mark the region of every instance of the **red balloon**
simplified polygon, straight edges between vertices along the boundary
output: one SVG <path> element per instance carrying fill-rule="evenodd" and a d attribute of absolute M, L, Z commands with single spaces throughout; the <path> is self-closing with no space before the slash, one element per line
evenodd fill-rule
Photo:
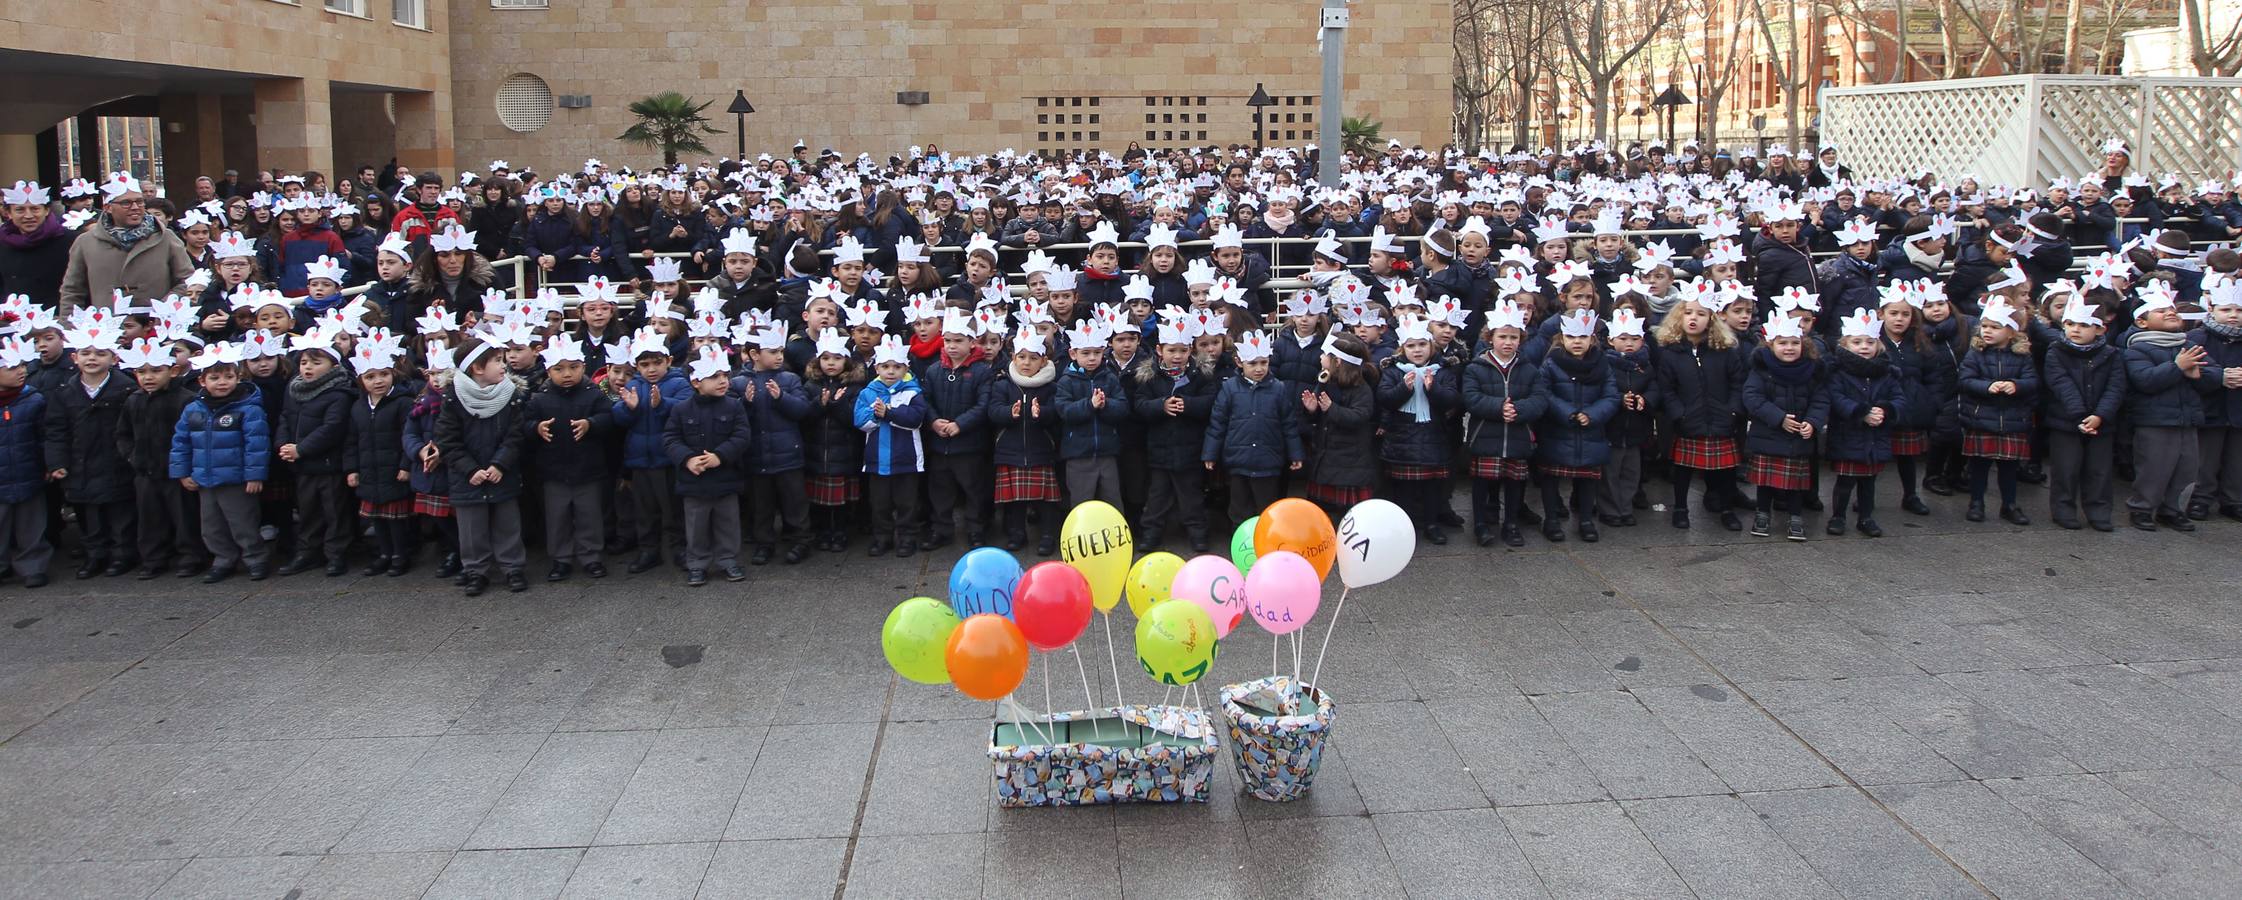
<path fill-rule="evenodd" d="M 1091 587 L 1080 571 L 1060 561 L 1046 561 L 1029 568 L 1020 578 L 1014 591 L 1014 617 L 1026 639 L 1035 648 L 1048 651 L 1062 648 L 1070 644 L 1087 629 L 1093 610 Z"/>

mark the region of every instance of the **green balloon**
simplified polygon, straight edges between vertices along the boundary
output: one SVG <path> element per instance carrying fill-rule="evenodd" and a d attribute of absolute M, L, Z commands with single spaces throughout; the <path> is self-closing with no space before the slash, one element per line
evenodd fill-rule
<path fill-rule="evenodd" d="M 1239 525 L 1232 537 L 1230 548 L 1231 559 L 1242 575 L 1249 571 L 1258 558 L 1256 548 L 1255 533 L 1260 516 L 1256 516 L 1246 520 Z"/>
<path fill-rule="evenodd" d="M 924 684 L 945 684 L 950 682 L 946 660 L 948 640 L 960 621 L 950 605 L 928 597 L 916 597 L 902 602 L 893 609 L 882 626 L 881 641 L 884 655 L 894 670 L 907 679 Z"/>
<path fill-rule="evenodd" d="M 1138 620 L 1136 631 L 1136 649 L 1139 662 L 1146 674 L 1163 685 L 1188 685 L 1206 675 L 1218 652 L 1218 642 L 1213 620 L 1203 608 L 1184 600 L 1171 599 L 1157 604 Z"/>

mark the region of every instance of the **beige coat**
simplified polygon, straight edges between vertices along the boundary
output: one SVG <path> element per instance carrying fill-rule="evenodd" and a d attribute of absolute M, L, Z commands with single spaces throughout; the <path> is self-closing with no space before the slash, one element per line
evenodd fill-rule
<path fill-rule="evenodd" d="M 107 304 L 114 290 L 122 290 L 143 305 L 172 293 L 195 269 L 181 239 L 167 227 L 127 248 L 118 245 L 103 222 L 95 220 L 73 242 L 60 293 L 60 315 L 66 317 L 69 312 L 92 301 Z"/>

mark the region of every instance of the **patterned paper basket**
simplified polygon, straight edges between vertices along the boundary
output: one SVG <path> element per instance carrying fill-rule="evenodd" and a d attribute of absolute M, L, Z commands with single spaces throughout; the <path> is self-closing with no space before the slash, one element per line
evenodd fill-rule
<path fill-rule="evenodd" d="M 1314 780 L 1334 712 L 1332 701 L 1316 687 L 1298 683 L 1288 676 L 1274 676 L 1222 687 L 1220 697 L 1241 782 L 1251 796 L 1267 801 L 1288 802 L 1306 795 Z M 1313 707 L 1303 715 L 1304 701 Z M 1255 710 L 1277 713 L 1268 716 Z"/>
<path fill-rule="evenodd" d="M 1053 745 L 1021 745 L 1002 742 L 1003 720 L 993 727 L 988 755 L 993 762 L 1000 808 L 1138 803 L 1207 802 L 1218 742 L 1210 719 L 1204 711 L 1171 706 L 1127 706 L 1088 711 L 1065 712 L 1037 718 L 1037 723 L 1082 723 L 1093 719 L 1124 720 L 1139 729 L 1130 736 L 1143 745 L 1128 746 L 1132 741 L 1116 734 L 1117 743 L 1070 742 Z"/>

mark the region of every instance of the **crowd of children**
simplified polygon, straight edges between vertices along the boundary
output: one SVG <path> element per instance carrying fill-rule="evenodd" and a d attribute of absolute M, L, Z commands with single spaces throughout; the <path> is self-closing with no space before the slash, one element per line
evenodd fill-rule
<path fill-rule="evenodd" d="M 1055 164 L 993 157 L 758 163 L 638 178 L 587 165 L 584 176 L 528 185 L 537 269 L 636 258 L 567 286 L 496 290 L 482 239 L 453 215 L 399 221 L 362 267 L 322 251 L 272 262 L 220 218 L 189 281 L 168 294 L 57 308 L 17 293 L 0 306 L 0 554 L 25 586 L 45 585 L 57 545 L 73 548 L 80 576 L 347 574 L 405 576 L 424 554 L 469 594 L 528 588 L 528 540 L 542 541 L 550 581 L 676 566 L 690 586 L 847 548 L 863 532 L 871 556 L 989 543 L 1052 555 L 1063 504 L 1100 499 L 1124 509 L 1146 549 L 1178 536 L 1194 550 L 1282 495 L 1306 496 L 1337 513 L 1374 495 L 1402 503 L 1433 544 L 1466 524 L 1478 545 L 1596 539 L 1651 507 L 1648 479 L 1667 481 L 1670 524 L 1689 529 L 1696 506 L 1730 530 L 1806 541 L 1816 511 L 1827 534 L 1878 537 L 1879 480 L 1895 467 L 1902 511 L 1929 515 L 1919 491 L 1968 494 L 1967 520 L 2029 524 L 2017 484 L 2044 479 L 2057 526 L 2112 530 L 2120 505 L 2132 527 L 2189 531 L 2213 514 L 2242 521 L 2242 259 L 2175 229 L 2146 231 L 2076 267 L 2064 215 L 1931 184 L 1874 183 L 1803 186 L 1783 172 L 1550 177 L 1495 161 L 1409 152 L 1349 161 L 1345 190 L 1310 188 L 1276 155 L 1217 180 L 1143 158 Z M 536 223 L 622 193 L 662 195 L 674 230 L 704 235 L 686 257 L 552 250 Z M 1065 224 L 987 215 L 993 198 L 1065 219 Z M 1303 287 L 1270 281 L 1270 264 L 1298 254 Z M 7 203 L 45 203 L 44 188 L 18 182 Z M 308 192 L 282 199 L 291 212 L 334 204 Z M 1468 519 L 1452 511 L 1458 480 L 1468 480 Z"/>

